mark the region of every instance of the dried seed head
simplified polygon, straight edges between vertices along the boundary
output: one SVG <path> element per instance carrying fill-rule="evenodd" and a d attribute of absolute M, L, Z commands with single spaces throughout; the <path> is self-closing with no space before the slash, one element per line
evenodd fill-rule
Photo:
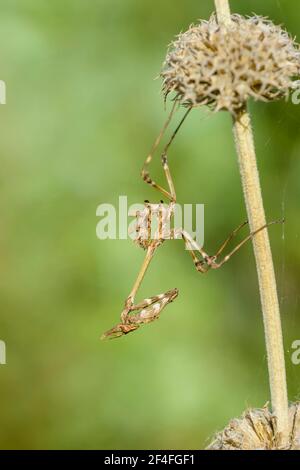
<path fill-rule="evenodd" d="M 224 430 L 216 435 L 212 443 L 208 446 L 207 450 L 275 450 L 279 449 L 286 450 L 300 450 L 300 403 L 295 403 L 289 407 L 289 439 L 287 445 L 283 448 L 280 443 L 280 437 L 277 432 L 276 427 L 276 421 L 274 417 L 268 409 L 267 406 L 262 409 L 253 409 L 246 411 L 241 418 L 232 420 Z"/>
<path fill-rule="evenodd" d="M 264 18 L 256 16 L 246 18 L 239 15 L 232 15 L 232 25 L 228 28 L 219 25 L 214 14 L 209 21 L 202 21 L 181 34 L 177 38 L 170 46 L 161 74 L 163 81 L 163 89 L 165 96 L 174 91 L 181 103 L 190 106 L 195 106 L 203 104 L 210 105 L 212 109 L 216 111 L 224 109 L 234 113 L 251 97 L 257 100 L 270 101 L 279 99 L 287 95 L 289 90 L 299 86 L 298 80 L 300 73 L 300 52 L 299 47 L 286 31 Z"/>

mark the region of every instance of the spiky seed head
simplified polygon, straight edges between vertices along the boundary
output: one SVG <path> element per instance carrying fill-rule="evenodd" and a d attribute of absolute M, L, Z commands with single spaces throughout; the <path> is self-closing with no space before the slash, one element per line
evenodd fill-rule
<path fill-rule="evenodd" d="M 267 406 L 261 409 L 250 409 L 245 412 L 241 418 L 232 420 L 226 428 L 215 436 L 212 443 L 206 448 L 209 450 L 300 450 L 300 402 L 291 404 L 289 411 L 289 417 L 288 442 L 283 445 L 281 443 L 281 437 L 277 430 L 276 420 L 274 416 L 270 411 Z"/>
<path fill-rule="evenodd" d="M 208 20 L 192 26 L 185 32 L 178 35 L 175 41 L 171 43 L 162 69 L 163 89 L 165 96 L 174 91 L 181 103 L 189 106 L 208 105 L 215 111 L 222 110 L 227 110 L 234 113 L 241 108 L 249 97 L 263 101 L 273 101 L 288 95 L 289 90 L 299 86 L 298 80 L 300 73 L 300 52 L 298 44 L 279 26 L 274 25 L 270 20 L 259 16 L 245 17 L 234 14 L 232 18 L 232 24 L 228 27 L 218 25 L 215 14 Z"/>

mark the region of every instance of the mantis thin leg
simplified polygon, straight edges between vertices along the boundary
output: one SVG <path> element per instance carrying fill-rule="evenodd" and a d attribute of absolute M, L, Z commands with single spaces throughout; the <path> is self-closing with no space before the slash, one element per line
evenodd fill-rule
<path fill-rule="evenodd" d="M 245 244 L 250 240 L 257 234 L 270 226 L 275 224 L 284 223 L 284 219 L 279 219 L 281 220 L 272 221 L 264 225 L 256 230 L 252 232 L 234 248 L 229 254 L 224 257 L 222 261 L 218 263 L 214 262 L 212 266 L 212 268 L 216 269 L 221 267 L 225 263 Z"/>
<path fill-rule="evenodd" d="M 180 231 L 186 247 L 188 250 L 192 258 L 194 264 L 197 270 L 203 274 L 207 272 L 209 268 L 205 261 L 205 260 L 209 258 L 209 256 L 200 246 L 191 236 L 188 232 L 187 232 L 183 230 Z M 198 252 L 201 256 L 203 260 L 200 260 L 196 253 Z"/>
<path fill-rule="evenodd" d="M 199 245 L 186 231 L 182 230 L 179 231 L 181 234 L 186 246 L 189 250 L 195 266 L 198 272 L 205 274 L 210 268 L 214 269 L 218 269 L 224 264 L 245 244 L 261 231 L 274 224 L 282 223 L 285 221 L 281 219 L 268 223 L 251 233 L 234 248 L 229 254 L 224 257 L 222 261 L 216 262 L 217 258 L 227 245 L 232 238 L 237 234 L 239 230 L 245 226 L 248 222 L 244 222 L 235 229 L 225 241 L 218 250 L 216 254 L 211 256 L 206 253 Z M 197 253 L 201 254 L 202 260 L 198 257 Z"/>
<path fill-rule="evenodd" d="M 242 228 L 248 224 L 248 221 L 245 221 L 236 228 L 228 237 L 222 244 L 218 250 L 215 255 L 217 257 L 221 254 L 228 244 L 237 234 Z"/>
<path fill-rule="evenodd" d="M 134 299 L 139 288 L 141 284 L 151 261 L 156 250 L 156 244 L 152 244 L 148 247 L 147 252 L 135 282 L 133 287 L 130 293 L 125 302 L 125 307 L 121 314 L 121 319 L 123 323 L 126 323 L 127 317 L 134 303 Z"/>
<path fill-rule="evenodd" d="M 170 200 L 176 202 L 176 194 L 175 189 L 170 170 L 168 163 L 167 152 L 174 139 L 185 120 L 190 112 L 192 108 L 188 108 L 172 135 L 170 139 L 164 148 L 163 152 L 161 156 L 161 160 L 163 168 L 166 178 L 168 186 L 167 190 L 162 187 L 155 182 L 150 176 L 149 172 L 147 168 L 151 161 L 152 161 L 153 155 L 159 145 L 170 122 L 173 116 L 177 102 L 175 101 L 169 116 L 163 128 L 155 142 L 143 166 L 141 174 L 142 178 L 145 182 L 153 187 L 159 191 Z"/>

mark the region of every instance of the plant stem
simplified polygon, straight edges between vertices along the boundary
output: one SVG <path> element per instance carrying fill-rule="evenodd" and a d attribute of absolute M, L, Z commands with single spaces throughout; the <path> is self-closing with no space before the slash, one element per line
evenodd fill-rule
<path fill-rule="evenodd" d="M 280 315 L 275 276 L 269 238 L 266 228 L 253 237 L 253 242 L 264 322 L 266 346 L 267 352 L 272 408 L 277 420 L 278 431 L 284 441 L 288 426 L 288 404 L 285 367 L 282 333 Z M 255 231 L 266 223 L 256 158 L 253 135 L 251 127 L 250 117 L 245 107 L 234 120 L 233 127 L 240 171 L 246 207 L 251 231 Z"/>
<path fill-rule="evenodd" d="M 279 306 L 273 262 L 268 233 L 266 228 L 253 237 L 253 244 L 257 270 L 264 325 L 268 364 L 272 409 L 277 421 L 277 429 L 282 446 L 286 443 L 288 438 L 288 401 L 282 332 Z M 250 117 L 246 104 L 233 119 L 233 129 L 244 196 L 251 233 L 263 226 L 266 222 L 255 151 L 254 141 Z M 228 0 L 215 0 L 218 21 L 225 26 L 230 26 L 230 10 Z"/>
<path fill-rule="evenodd" d="M 231 24 L 231 19 L 230 8 L 228 0 L 215 0 L 215 4 L 218 22 L 221 25 L 227 26 Z"/>

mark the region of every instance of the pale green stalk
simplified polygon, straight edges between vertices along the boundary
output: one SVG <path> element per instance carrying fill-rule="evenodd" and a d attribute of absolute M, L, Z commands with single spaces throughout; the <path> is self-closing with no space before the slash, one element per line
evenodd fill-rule
<path fill-rule="evenodd" d="M 272 409 L 277 421 L 277 429 L 283 446 L 288 440 L 288 400 L 282 331 L 279 306 L 273 262 L 268 233 L 266 228 L 253 237 L 253 244 L 257 270 L 264 325 L 268 364 Z M 255 151 L 254 141 L 251 124 L 250 116 L 245 105 L 241 111 L 233 119 L 233 129 L 244 196 L 250 228 L 252 233 L 264 225 L 266 221 Z M 216 11 L 219 24 L 229 28 L 231 23 L 229 0 L 215 0 Z"/>

